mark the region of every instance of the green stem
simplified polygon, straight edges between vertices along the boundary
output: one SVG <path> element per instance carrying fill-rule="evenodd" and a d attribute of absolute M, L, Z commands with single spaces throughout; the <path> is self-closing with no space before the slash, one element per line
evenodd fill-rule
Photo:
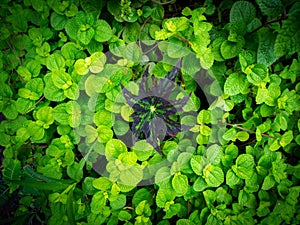
<path fill-rule="evenodd" d="M 255 134 L 256 132 L 252 130 L 247 129 L 243 127 L 238 124 L 231 124 L 226 122 L 222 122 L 222 124 L 229 125 L 227 126 L 235 127 L 241 130 L 245 131 L 249 133 Z M 276 137 L 265 134 L 261 134 L 261 136 L 267 137 L 269 138 L 276 139 Z"/>

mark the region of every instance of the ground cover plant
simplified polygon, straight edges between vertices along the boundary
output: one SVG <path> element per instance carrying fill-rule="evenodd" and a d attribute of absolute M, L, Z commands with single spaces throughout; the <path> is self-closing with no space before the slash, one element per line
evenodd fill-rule
<path fill-rule="evenodd" d="M 244 224 L 300 224 L 300 117 L 299 53 L 300 49 L 300 2 L 295 0 L 218 1 L 132 0 L 72 0 L 68 1 L 46 0 L 3 0 L 0 4 L 0 113 L 1 179 L 0 186 L 1 224 L 97 225 L 102 224 L 179 224 Z"/>

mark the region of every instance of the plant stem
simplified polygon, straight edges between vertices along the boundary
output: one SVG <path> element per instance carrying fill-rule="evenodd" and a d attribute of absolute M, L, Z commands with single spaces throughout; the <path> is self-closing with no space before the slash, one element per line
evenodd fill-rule
<path fill-rule="evenodd" d="M 142 53 L 144 55 L 146 55 L 152 51 L 156 48 L 157 48 L 157 47 L 159 43 L 160 42 L 156 42 L 154 46 L 152 47 L 147 51 Z"/>
<path fill-rule="evenodd" d="M 238 124 L 232 124 L 225 122 L 220 123 L 223 124 L 224 124 L 229 126 L 238 128 L 239 129 L 245 131 L 249 133 L 255 134 L 256 132 L 252 130 L 247 129 L 243 127 Z M 276 137 L 265 134 L 261 134 L 261 136 L 267 137 L 269 138 L 276 139 Z"/>
<path fill-rule="evenodd" d="M 29 146 L 23 146 L 20 148 L 47 148 L 48 146 L 49 145 L 44 145 L 38 146 L 33 145 Z"/>
<path fill-rule="evenodd" d="M 176 37 L 184 42 L 188 45 L 190 46 L 190 42 L 185 38 L 177 34 L 174 36 Z"/>
<path fill-rule="evenodd" d="M 42 96 L 33 106 L 29 107 L 23 115 L 27 114 L 29 111 L 42 101 L 45 97 L 46 96 Z"/>
<path fill-rule="evenodd" d="M 268 21 L 264 24 L 263 24 L 252 31 L 251 34 L 254 33 L 260 29 L 268 25 L 273 23 L 280 22 L 283 20 L 287 19 L 288 17 L 287 15 L 283 15 L 282 17 L 281 15 L 281 18 L 273 20 Z"/>

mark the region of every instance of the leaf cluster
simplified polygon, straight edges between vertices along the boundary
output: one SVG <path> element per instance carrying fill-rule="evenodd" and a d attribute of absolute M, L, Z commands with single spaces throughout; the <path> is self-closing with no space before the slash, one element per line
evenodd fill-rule
<path fill-rule="evenodd" d="M 0 112 L 5 118 L 0 124 L 0 144 L 4 149 L 1 153 L 2 191 L 0 205 L 4 206 L 15 192 L 18 196 L 18 208 L 11 218 L 1 218 L 0 224 L 97 224 L 157 224 L 161 225 L 176 224 L 299 224 L 300 136 L 300 87 L 299 83 L 300 65 L 299 19 L 300 5 L 298 1 L 273 0 L 239 1 L 226 0 L 220 3 L 210 0 L 200 3 L 189 2 L 189 8 L 179 1 L 135 0 L 79 0 L 62 1 L 52 0 L 6 0 L 0 2 Z M 151 83 L 164 78 L 180 58 L 181 62 L 180 75 L 173 81 L 182 89 L 171 93 L 175 99 L 191 96 L 182 108 L 183 114 L 179 121 L 191 130 L 184 132 L 175 132 L 164 137 L 159 143 L 162 156 L 145 140 L 139 140 L 132 144 L 126 142 L 126 134 L 132 134 L 133 110 L 122 92 L 123 86 L 135 96 L 141 91 L 140 84 L 136 82 L 147 69 L 152 77 Z"/>

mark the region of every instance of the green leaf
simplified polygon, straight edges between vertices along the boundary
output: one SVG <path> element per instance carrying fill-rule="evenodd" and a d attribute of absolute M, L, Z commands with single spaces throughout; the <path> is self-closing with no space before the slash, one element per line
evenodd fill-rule
<path fill-rule="evenodd" d="M 19 89 L 19 93 L 20 97 L 27 98 L 31 100 L 38 100 L 42 95 L 44 87 L 44 84 L 41 78 L 35 78 L 30 80 L 26 83 L 25 88 L 21 88 Z"/>
<path fill-rule="evenodd" d="M 94 180 L 93 181 L 93 187 L 94 187 L 99 190 L 104 191 L 110 190 L 110 189 L 112 186 L 112 180 L 111 182 L 108 178 L 104 177 L 100 177 Z"/>
<path fill-rule="evenodd" d="M 192 173 L 191 167 L 190 164 L 190 160 L 192 156 L 192 153 L 188 152 L 182 152 L 184 153 L 180 153 L 177 159 L 177 162 L 181 172 L 188 173 Z"/>
<path fill-rule="evenodd" d="M 62 177 L 62 169 L 58 163 L 57 159 L 53 158 L 54 159 L 50 159 L 45 166 L 38 166 L 37 169 L 38 172 L 43 174 L 45 176 L 50 177 L 48 178 L 61 179 Z"/>
<path fill-rule="evenodd" d="M 172 18 L 164 20 L 163 24 L 163 28 L 168 31 L 173 33 L 177 33 L 181 31 L 183 31 L 189 28 L 189 20 L 185 17 L 174 17 L 176 18 Z"/>
<path fill-rule="evenodd" d="M 211 112 L 208 110 L 201 110 L 197 116 L 197 122 L 200 124 L 210 124 L 211 122 Z"/>
<path fill-rule="evenodd" d="M 191 221 L 192 220 L 186 219 L 180 219 L 176 221 L 176 225 L 194 225 L 196 224 Z"/>
<path fill-rule="evenodd" d="M 98 17 L 101 11 L 101 10 L 105 5 L 105 1 L 89 0 L 82 0 L 81 2 L 80 0 L 80 5 L 86 13 L 91 14 L 97 15 L 97 17 Z"/>
<path fill-rule="evenodd" d="M 274 48 L 276 37 L 273 32 L 269 29 L 265 28 L 259 30 L 259 44 L 257 52 L 257 63 L 267 65 L 265 66 L 269 66 L 273 64 L 273 63 L 279 58 L 275 56 L 274 52 Z M 278 2 L 277 0 L 274 1 Z M 264 0 L 260 0 L 262 1 Z"/>
<path fill-rule="evenodd" d="M 110 40 L 113 34 L 112 30 L 109 24 L 104 20 L 97 20 L 94 26 L 95 26 L 95 37 L 94 37 L 96 41 L 101 42 L 105 42 Z"/>
<path fill-rule="evenodd" d="M 154 151 L 153 146 L 150 144 L 145 140 L 139 140 L 141 141 L 137 141 L 134 146 L 131 147 L 133 151 L 136 155 L 138 160 L 142 161 L 146 161 L 149 157 L 153 155 Z M 114 127 L 115 129 L 115 126 Z"/>
<path fill-rule="evenodd" d="M 121 221 L 129 221 L 132 217 L 132 215 L 128 212 L 124 210 L 121 210 L 118 215 L 118 219 Z"/>
<path fill-rule="evenodd" d="M 127 45 L 123 54 L 124 58 L 133 62 L 137 63 L 141 62 L 142 58 L 142 54 L 141 50 L 138 45 L 134 42 L 132 42 Z"/>
<path fill-rule="evenodd" d="M 243 37 L 241 36 L 239 36 L 237 41 L 235 42 L 234 42 L 227 40 L 222 43 L 220 48 L 221 54 L 224 58 L 225 59 L 230 59 L 236 57 L 241 52 L 243 47 L 244 47 L 245 41 Z"/>
<path fill-rule="evenodd" d="M 178 44 L 176 41 L 172 41 L 175 43 L 168 43 L 167 48 L 167 54 L 172 58 L 180 58 L 185 56 L 190 55 L 189 59 L 193 60 L 192 62 L 196 63 L 194 64 L 192 64 L 194 68 L 191 69 L 195 69 L 199 64 L 198 70 L 199 72 L 200 67 L 200 63 L 199 59 L 196 58 L 194 54 L 190 54 L 190 50 L 188 49 L 184 46 L 182 46 L 182 42 L 178 40 Z M 188 73 L 191 75 L 195 73 L 195 72 L 193 73 Z M 186 62 L 185 64 L 187 64 Z M 185 68 L 187 68 L 186 66 Z"/>
<path fill-rule="evenodd" d="M 230 96 L 236 95 L 245 92 L 249 85 L 249 84 L 246 79 L 246 78 L 243 74 L 233 73 L 229 75 L 229 76 L 226 80 L 224 86 L 224 93 L 229 95 Z"/>
<path fill-rule="evenodd" d="M 169 208 L 166 212 L 166 215 L 162 218 L 165 219 L 169 219 L 178 214 L 180 214 L 180 212 L 182 209 L 182 205 L 178 203 L 174 203 L 176 204 L 171 204 Z"/>
<path fill-rule="evenodd" d="M 140 202 L 139 203 L 136 207 L 135 211 L 137 215 L 144 215 L 148 217 L 152 216 L 151 215 L 151 211 L 150 206 L 147 200 L 144 200 Z"/>
<path fill-rule="evenodd" d="M 74 17 L 70 19 L 69 19 L 65 27 L 66 32 L 69 37 L 74 40 L 77 40 L 77 32 L 79 28 L 79 26 L 76 21 L 76 18 Z"/>
<path fill-rule="evenodd" d="M 171 177 L 170 168 L 164 166 L 160 168 L 156 171 L 155 178 L 155 184 L 160 185 L 162 185 L 166 183 L 169 183 Z"/>
<path fill-rule="evenodd" d="M 164 7 L 160 5 L 156 5 L 153 9 L 152 7 L 152 12 L 151 16 L 153 17 L 153 20 L 158 21 L 160 22 L 163 18 L 165 13 L 164 11 Z"/>
<path fill-rule="evenodd" d="M 68 221 L 70 224 L 71 225 L 76 225 L 75 214 L 74 206 L 74 202 L 73 189 L 69 191 L 66 204 L 66 209 L 68 220 Z"/>
<path fill-rule="evenodd" d="M 64 29 L 66 24 L 68 20 L 68 18 L 66 16 L 60 15 L 55 12 L 54 11 L 51 15 L 50 19 L 50 23 L 53 28 L 58 31 Z"/>
<path fill-rule="evenodd" d="M 51 101 L 59 102 L 64 100 L 66 97 L 63 90 L 56 87 L 53 82 L 52 79 L 52 73 L 48 74 L 44 77 L 44 81 L 45 85 L 46 85 L 44 90 L 44 94 L 46 98 L 47 99 Z"/>
<path fill-rule="evenodd" d="M 94 76 L 96 75 L 91 75 L 86 79 L 85 84 L 85 89 L 86 93 L 90 96 L 92 96 L 97 93 L 105 93 L 104 86 L 107 83 L 108 79 L 104 77 Z"/>
<path fill-rule="evenodd" d="M 83 44 L 86 45 L 88 45 L 91 41 L 94 36 L 95 32 L 93 28 L 84 28 L 84 30 L 78 30 L 77 35 L 78 40 Z"/>
<path fill-rule="evenodd" d="M 275 180 L 273 176 L 271 175 L 269 175 L 265 177 L 261 188 L 263 189 L 261 190 L 268 190 L 274 187 L 275 183 Z"/>
<path fill-rule="evenodd" d="M 257 86 L 262 85 L 267 81 L 268 77 L 268 68 L 265 66 L 267 65 L 259 64 L 255 64 L 253 68 L 253 66 L 251 66 L 246 69 L 247 79 L 249 82 Z"/>
<path fill-rule="evenodd" d="M 229 129 L 224 133 L 222 137 L 227 141 L 235 141 L 236 137 L 236 135 L 237 133 L 235 128 L 231 128 Z"/>
<path fill-rule="evenodd" d="M 109 197 L 110 205 L 112 209 L 117 210 L 125 207 L 126 203 L 126 195 L 122 194 L 118 194 L 116 195 L 112 195 Z"/>
<path fill-rule="evenodd" d="M 177 196 L 181 196 L 186 194 L 189 188 L 188 179 L 186 175 L 183 175 L 179 173 L 176 173 L 172 179 L 172 186 L 175 191 Z"/>
<path fill-rule="evenodd" d="M 15 159 L 5 158 L 2 163 L 3 167 L 4 168 L 2 172 L 3 176 L 3 178 L 9 180 L 9 181 L 14 180 L 20 180 L 21 170 L 21 162 L 19 160 Z"/>
<path fill-rule="evenodd" d="M 85 26 L 90 25 L 90 26 L 94 24 L 94 15 L 85 13 L 86 12 L 81 11 L 77 13 L 76 17 L 76 21 L 81 27 L 81 29 L 85 28 Z"/>
<path fill-rule="evenodd" d="M 47 155 L 50 156 L 57 158 L 61 158 L 66 152 L 66 149 L 62 142 L 61 143 L 60 139 L 53 139 L 51 143 L 47 149 L 46 152 Z"/>
<path fill-rule="evenodd" d="M 0 82 L 0 100 L 2 100 L 6 98 L 11 98 L 13 94 L 12 90 L 10 86 L 3 82 Z"/>
<path fill-rule="evenodd" d="M 25 80 L 28 81 L 31 79 L 31 74 L 29 70 L 25 67 L 23 66 L 19 66 L 17 70 L 18 74 Z"/>
<path fill-rule="evenodd" d="M 120 180 L 122 184 L 129 186 L 135 186 L 142 180 L 143 176 L 143 171 L 142 167 L 135 165 L 134 166 L 130 166 L 130 167 L 120 171 Z"/>
<path fill-rule="evenodd" d="M 112 127 L 114 123 L 115 119 L 115 115 L 109 111 L 108 111 L 104 109 L 97 111 L 94 115 L 93 119 L 94 123 L 98 126 L 103 125 L 103 126 Z"/>
<path fill-rule="evenodd" d="M 65 60 L 62 55 L 61 55 L 57 53 L 54 53 L 52 54 L 48 57 L 47 58 L 46 64 L 48 69 L 50 70 L 54 70 L 54 69 L 58 70 L 64 67 L 65 67 Z"/>
<path fill-rule="evenodd" d="M 85 159 L 83 159 L 85 158 L 81 159 L 79 163 L 75 162 L 71 165 L 67 167 L 67 173 L 69 177 L 77 181 L 78 183 L 83 177 L 83 168 L 85 163 Z"/>
<path fill-rule="evenodd" d="M 197 178 L 193 185 L 193 187 L 194 191 L 199 192 L 201 192 L 205 190 L 208 186 L 205 180 L 201 176 Z"/>
<path fill-rule="evenodd" d="M 89 195 L 93 195 L 98 191 L 93 185 L 93 181 L 97 178 L 89 177 L 85 177 L 82 187 L 83 192 Z"/>
<path fill-rule="evenodd" d="M 132 199 L 132 203 L 135 208 L 140 202 L 144 200 L 148 200 L 151 196 L 151 192 L 147 189 L 145 188 L 144 188 L 137 190 L 134 194 Z"/>
<path fill-rule="evenodd" d="M 72 85 L 66 89 L 64 91 L 64 95 L 68 98 L 74 100 L 78 99 L 80 92 L 79 94 L 79 89 L 77 84 L 76 83 L 72 83 Z M 67 85 L 63 85 L 62 87 L 66 86 Z"/>
<path fill-rule="evenodd" d="M 106 204 L 106 200 L 103 192 L 101 191 L 97 192 L 97 193 L 93 195 L 92 200 L 90 205 L 91 207 L 91 212 L 96 214 L 101 213 L 103 209 Z"/>
<path fill-rule="evenodd" d="M 81 51 L 79 50 L 77 45 L 75 43 L 71 42 L 68 42 L 61 47 L 61 52 L 63 56 L 66 60 L 66 65 L 69 66 L 67 63 L 68 60 L 71 60 L 73 66 L 73 60 L 77 59 L 78 58 L 85 57 L 85 54 Z"/>
<path fill-rule="evenodd" d="M 287 176 L 287 171 L 286 173 L 287 165 L 282 158 L 272 162 L 272 171 L 274 178 L 277 183 L 281 183 L 282 181 L 286 180 Z"/>
<path fill-rule="evenodd" d="M 112 139 L 113 135 L 114 135 L 112 130 L 109 127 L 101 125 L 100 126 L 99 125 L 97 129 L 98 135 L 98 141 L 101 143 L 105 143 Z"/>
<path fill-rule="evenodd" d="M 169 202 L 173 201 L 174 200 L 176 195 L 174 191 L 175 190 L 169 189 L 167 189 L 159 188 L 157 192 L 156 198 L 156 202 L 157 206 L 161 208 L 165 208 L 166 203 Z"/>
<path fill-rule="evenodd" d="M 202 156 L 198 155 L 193 155 L 191 158 L 190 163 L 193 170 L 197 175 L 202 175 L 203 170 L 205 166 L 205 162 L 202 158 Z"/>
<path fill-rule="evenodd" d="M 247 25 L 254 19 L 256 15 L 255 8 L 252 3 L 251 3 L 247 1 L 236 1 L 232 6 L 230 12 L 230 23 L 234 24 L 241 23 L 245 25 Z"/>
<path fill-rule="evenodd" d="M 257 203 L 254 194 L 247 193 L 246 191 L 242 190 L 239 191 L 238 199 L 238 203 L 242 206 L 246 206 L 248 208 L 254 208 L 252 209 L 256 208 Z"/>
<path fill-rule="evenodd" d="M 31 121 L 28 125 L 27 129 L 28 131 L 28 132 L 32 138 L 31 138 L 33 142 L 38 141 L 44 138 L 45 132 L 44 128 L 39 124 L 37 123 L 39 122 L 33 122 Z"/>
<path fill-rule="evenodd" d="M 95 52 L 89 57 L 90 59 L 90 65 L 89 70 L 93 73 L 100 73 L 104 68 L 104 67 L 106 60 L 106 55 L 102 52 Z M 86 61 L 88 59 L 87 57 Z"/>
<path fill-rule="evenodd" d="M 300 2 L 296 2 L 289 11 L 287 19 L 283 21 L 282 26 L 282 28 L 280 29 L 275 41 L 274 52 L 275 56 L 280 57 L 287 54 L 291 55 L 295 53 L 300 51 L 300 47 L 299 34 L 300 30 L 298 29 L 300 25 L 299 17 L 300 15 Z"/>
<path fill-rule="evenodd" d="M 221 168 L 217 166 L 211 165 L 213 164 L 208 164 L 204 169 L 203 173 L 204 177 L 205 180 L 208 185 L 208 186 L 213 187 L 217 187 L 221 185 L 224 181 L 224 174 Z"/>
<path fill-rule="evenodd" d="M 121 136 L 125 135 L 128 131 L 130 128 L 128 123 L 126 122 L 120 121 L 122 120 L 117 120 L 114 124 L 113 129 L 116 135 Z M 139 157 L 138 153 L 136 151 L 136 153 L 138 156 Z M 143 161 L 142 158 L 141 161 Z"/>
<path fill-rule="evenodd" d="M 90 125 L 86 125 L 85 127 L 86 141 L 89 144 L 95 141 L 98 136 L 98 134 L 97 129 Z"/>
<path fill-rule="evenodd" d="M 70 102 L 60 104 L 54 108 L 53 113 L 54 119 L 58 122 L 64 125 L 69 125 L 74 128 L 79 126 L 80 122 L 81 112 L 80 106 L 77 102 L 73 101 L 68 101 Z"/>
<path fill-rule="evenodd" d="M 290 130 L 286 132 L 281 136 L 281 137 L 279 142 L 282 147 L 284 147 L 291 143 L 291 142 L 293 139 L 293 132 L 294 131 Z"/>
<path fill-rule="evenodd" d="M 229 169 L 226 174 L 226 184 L 230 186 L 230 187 L 234 187 L 240 183 L 241 183 L 241 180 L 235 173 L 232 169 Z"/>
<path fill-rule="evenodd" d="M 236 137 L 237 139 L 243 142 L 248 140 L 249 138 L 249 133 L 246 131 L 239 131 L 238 133 L 237 131 Z"/>
<path fill-rule="evenodd" d="M 52 79 L 53 83 L 57 88 L 65 90 L 69 88 L 72 84 L 71 76 L 62 69 L 58 70 L 53 70 L 51 74 L 52 74 Z"/>
<path fill-rule="evenodd" d="M 15 101 L 13 100 L 8 100 L 4 102 L 1 102 L 0 100 L 0 109 L 4 115 L 7 119 L 15 119 L 18 115 L 17 106 Z"/>
<path fill-rule="evenodd" d="M 206 151 L 206 157 L 209 163 L 211 163 L 213 165 L 218 165 L 220 162 L 223 155 L 223 153 L 222 149 L 219 145 L 215 144 L 214 144 L 210 146 L 209 146 L 207 150 Z"/>
<path fill-rule="evenodd" d="M 106 155 L 110 156 L 108 157 L 118 158 L 118 156 L 122 153 L 123 153 L 127 152 L 127 148 L 125 144 L 120 140 L 116 139 L 111 139 L 106 143 L 105 152 L 106 150 Z"/>
<path fill-rule="evenodd" d="M 263 14 L 268 16 L 272 18 L 273 17 L 275 17 L 279 15 L 283 12 L 284 8 L 284 7 L 281 1 L 279 0 L 258 0 L 256 1 L 259 6 L 260 10 L 264 13 Z"/>
<path fill-rule="evenodd" d="M 255 99 L 257 104 L 261 104 L 267 101 L 269 92 L 268 91 L 266 88 L 259 88 L 257 92 L 256 98 Z"/>
<path fill-rule="evenodd" d="M 182 70 L 186 73 L 190 75 L 192 75 L 198 72 L 201 68 L 200 61 L 195 56 L 195 54 L 191 54 L 184 56 L 182 62 Z M 172 48 L 176 51 L 178 51 L 178 48 Z M 169 47 L 173 47 L 172 45 Z"/>
<path fill-rule="evenodd" d="M 136 42 L 138 40 L 140 33 L 141 27 L 140 29 L 140 24 L 136 22 L 136 23 L 125 24 L 127 25 L 124 28 L 124 30 L 122 36 L 125 42 L 127 43 Z"/>
<path fill-rule="evenodd" d="M 30 134 L 28 132 L 26 128 L 22 127 L 23 128 L 19 128 L 16 133 L 16 139 L 21 142 L 25 142 L 29 137 L 30 139 Z M 5 135 L 3 135 L 4 137 L 5 140 Z"/>
<path fill-rule="evenodd" d="M 251 177 L 253 172 L 255 171 L 253 170 L 254 164 L 254 159 L 252 155 L 248 154 L 240 154 L 236 160 L 236 161 L 235 165 L 232 166 L 232 170 L 234 171 L 237 176 L 243 179 L 246 179 Z"/>
<path fill-rule="evenodd" d="M 53 108 L 52 108 L 48 106 L 43 106 L 36 112 L 36 116 L 38 120 L 37 120 L 40 125 L 44 127 L 44 129 L 48 129 L 50 125 L 54 122 L 53 113 Z"/>

